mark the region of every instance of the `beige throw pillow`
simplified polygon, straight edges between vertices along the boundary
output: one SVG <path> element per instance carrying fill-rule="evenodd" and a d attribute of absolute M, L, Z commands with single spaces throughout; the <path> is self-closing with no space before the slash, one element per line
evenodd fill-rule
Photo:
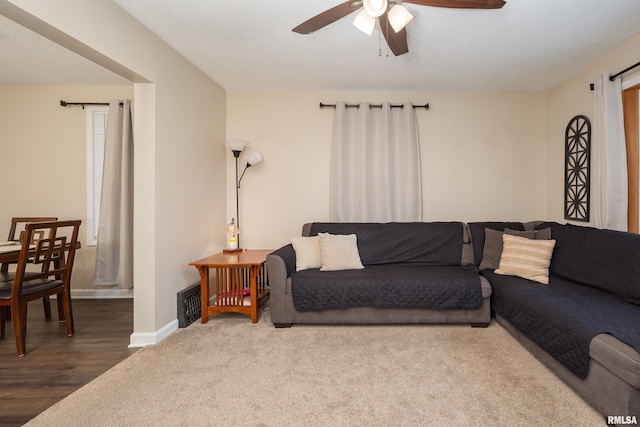
<path fill-rule="evenodd" d="M 512 275 L 535 281 L 544 284 L 549 284 L 548 271 L 556 240 L 535 240 L 504 234 L 503 237 L 503 249 L 498 269 L 494 273 L 506 275 Z"/>
<path fill-rule="evenodd" d="M 292 237 L 291 242 L 296 255 L 296 271 L 298 271 L 315 268 L 321 268 L 321 259 L 320 238 L 316 235 L 311 237 Z"/>
<path fill-rule="evenodd" d="M 321 254 L 321 271 L 328 271 L 354 269 L 363 269 L 364 267 L 361 262 L 357 245 L 357 237 L 355 234 L 345 235 L 335 235 L 327 233 L 319 233 Z"/>

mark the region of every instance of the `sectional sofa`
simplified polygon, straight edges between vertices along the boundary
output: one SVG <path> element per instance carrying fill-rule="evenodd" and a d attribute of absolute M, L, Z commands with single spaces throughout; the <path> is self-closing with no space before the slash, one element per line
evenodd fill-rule
<path fill-rule="evenodd" d="M 497 320 L 530 351 L 604 415 L 640 415 L 640 235 L 558 223 L 540 223 L 535 225 L 536 229 L 550 229 L 552 238 L 556 241 L 549 267 L 549 284 L 543 285 L 518 277 L 500 275 L 489 269 L 480 270 L 492 285 L 492 306 Z M 481 230 L 471 227 L 472 235 L 479 235 Z"/>
<path fill-rule="evenodd" d="M 277 328 L 303 323 L 463 323 L 479 326 L 487 326 L 493 317 L 529 350 L 604 415 L 640 415 L 640 235 L 548 222 L 476 222 L 466 224 L 459 222 L 373 224 L 357 223 L 314 223 L 305 225 L 301 236 L 268 256 L 271 318 Z M 536 254 L 526 261 L 522 261 L 521 253 Z"/>

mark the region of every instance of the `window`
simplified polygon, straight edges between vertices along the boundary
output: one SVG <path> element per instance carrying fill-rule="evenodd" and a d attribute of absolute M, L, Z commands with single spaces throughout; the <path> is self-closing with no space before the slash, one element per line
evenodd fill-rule
<path fill-rule="evenodd" d="M 623 90 L 622 94 L 625 135 L 627 154 L 628 186 L 628 231 L 635 233 L 640 232 L 640 168 L 639 164 L 640 138 L 640 74 L 624 81 L 622 85 Z"/>
<path fill-rule="evenodd" d="M 99 219 L 102 180 L 104 157 L 104 148 L 105 134 L 107 123 L 108 105 L 103 106 L 86 106 L 87 130 L 87 245 L 92 246 L 97 245 L 97 239 Z"/>

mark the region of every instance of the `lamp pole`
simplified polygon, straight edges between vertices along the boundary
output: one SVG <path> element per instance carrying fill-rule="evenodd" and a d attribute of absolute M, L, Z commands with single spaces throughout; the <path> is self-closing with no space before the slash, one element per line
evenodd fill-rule
<path fill-rule="evenodd" d="M 239 189 L 240 185 L 238 177 L 239 168 L 238 164 L 240 155 L 242 151 L 240 150 L 231 150 L 235 158 L 235 164 L 236 168 L 235 175 L 236 209 L 236 226 L 238 230 L 238 238 L 237 236 L 238 244 L 238 248 L 240 248 L 240 238 L 239 215 Z"/>
<path fill-rule="evenodd" d="M 247 169 L 252 166 L 262 161 L 262 156 L 259 151 L 254 150 L 249 153 L 247 159 L 247 163 L 241 175 L 239 173 L 239 158 L 247 144 L 247 142 L 238 140 L 229 140 L 227 143 L 231 149 L 232 152 L 235 159 L 235 175 L 236 197 L 236 218 L 235 226 L 237 230 L 237 248 L 240 249 L 240 240 L 239 233 L 240 235 L 239 216 L 239 191 L 242 179 Z"/>

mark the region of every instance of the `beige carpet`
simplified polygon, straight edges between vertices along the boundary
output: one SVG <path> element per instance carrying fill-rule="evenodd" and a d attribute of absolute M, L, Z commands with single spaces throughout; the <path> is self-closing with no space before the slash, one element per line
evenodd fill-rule
<path fill-rule="evenodd" d="M 456 426 L 604 426 L 604 419 L 516 342 L 504 329 L 494 322 L 487 329 L 474 329 L 468 326 L 417 325 L 413 326 L 295 326 L 289 329 L 274 329 L 267 312 L 262 313 L 259 324 L 252 324 L 246 316 L 230 314 L 214 317 L 205 325 L 197 323 L 178 331 L 156 346 L 144 348 L 31 421 L 28 426 L 385 426 L 451 425 Z"/>

